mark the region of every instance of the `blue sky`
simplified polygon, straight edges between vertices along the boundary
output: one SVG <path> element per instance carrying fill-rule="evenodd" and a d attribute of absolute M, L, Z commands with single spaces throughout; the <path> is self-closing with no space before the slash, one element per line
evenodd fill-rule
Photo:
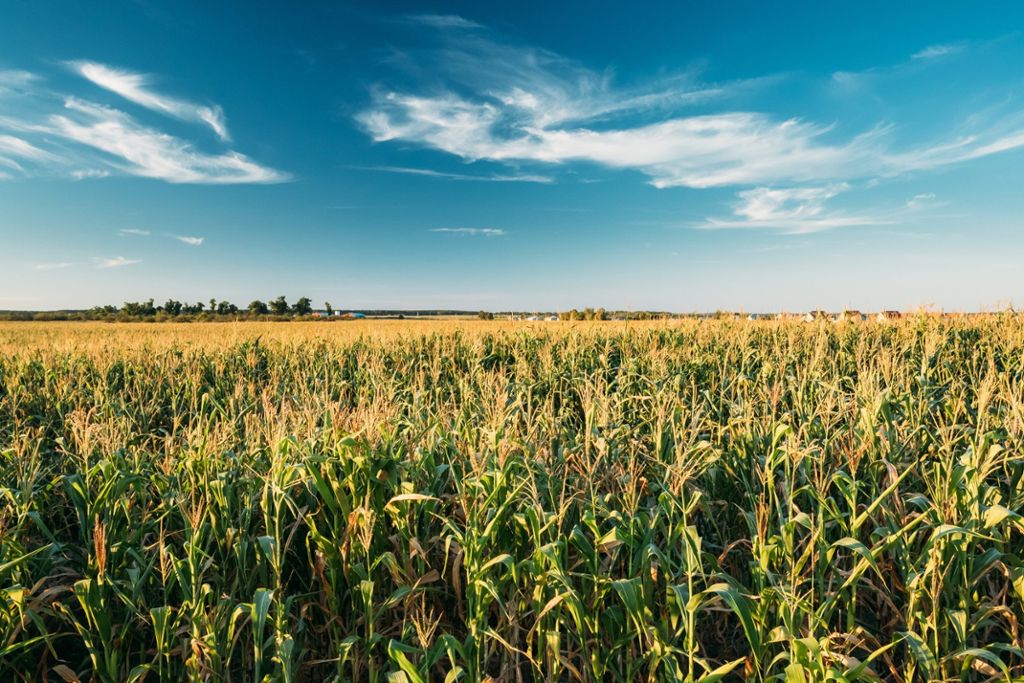
<path fill-rule="evenodd" d="M 195 300 L 309 296 L 341 308 L 432 308 L 553 310 L 587 306 L 669 310 L 942 307 L 948 309 L 992 308 L 1024 300 L 1024 191 L 1024 7 L 1017 3 L 858 3 L 668 2 L 638 11 L 617 3 L 272 3 L 112 2 L 96 5 L 40 0 L 0 4 L 0 308 L 82 307 L 145 298 Z"/>

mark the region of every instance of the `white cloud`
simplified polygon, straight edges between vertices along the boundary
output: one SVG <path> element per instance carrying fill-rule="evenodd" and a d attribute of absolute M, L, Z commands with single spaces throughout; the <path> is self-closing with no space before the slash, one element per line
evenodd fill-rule
<path fill-rule="evenodd" d="M 85 168 L 87 169 L 76 169 L 71 172 L 71 176 L 76 180 L 81 180 L 99 178 L 104 178 L 109 176 L 110 172 L 105 170 L 99 169 Z"/>
<path fill-rule="evenodd" d="M 940 142 L 903 152 L 891 151 L 886 143 L 891 129 L 879 127 L 839 144 L 825 142 L 832 128 L 795 119 L 779 120 L 757 112 L 733 112 L 676 118 L 657 123 L 614 129 L 575 127 L 545 127 L 532 120 L 517 124 L 509 118 L 507 110 L 494 102 L 466 100 L 453 94 L 428 97 L 388 93 L 359 119 L 375 141 L 399 140 L 417 143 L 473 161 L 562 163 L 580 160 L 610 167 L 637 170 L 649 176 L 651 184 L 659 188 L 681 186 L 697 188 L 771 183 L 832 181 L 894 175 L 944 166 L 1024 146 L 1024 131 L 1014 131 L 1002 136 L 973 136 Z"/>
<path fill-rule="evenodd" d="M 36 76 L 30 72 L 21 70 L 0 69 L 0 86 L 17 85 L 17 86 L 24 85 L 36 80 Z"/>
<path fill-rule="evenodd" d="M 936 199 L 936 194 L 930 192 L 928 193 L 922 193 L 915 195 L 905 203 L 908 209 L 916 209 L 928 206 L 934 203 Z"/>
<path fill-rule="evenodd" d="M 542 183 L 552 183 L 554 179 L 549 176 L 530 174 L 510 174 L 476 175 L 452 173 L 420 168 L 387 166 L 372 166 L 368 167 L 352 167 L 357 169 L 364 170 L 424 176 L 449 179 L 461 181 L 515 182 Z"/>
<path fill-rule="evenodd" d="M 230 140 L 223 111 L 219 106 L 206 106 L 159 94 L 149 88 L 150 79 L 147 75 L 120 70 L 103 64 L 85 61 L 70 62 L 71 67 L 81 75 L 100 87 L 115 93 L 136 104 L 181 120 L 204 123 L 212 129 L 221 140 L 226 141 Z"/>
<path fill-rule="evenodd" d="M 796 187 L 758 187 L 738 192 L 731 219 L 709 218 L 694 226 L 701 229 L 746 228 L 764 228 L 777 229 L 790 234 L 805 234 L 845 227 L 858 227 L 896 224 L 911 214 L 943 206 L 944 202 L 938 202 L 934 193 L 921 193 L 914 196 L 902 206 L 868 212 L 851 212 L 830 208 L 827 204 L 839 195 L 852 189 L 848 182 L 822 186 Z"/>
<path fill-rule="evenodd" d="M 26 71 L 0 69 L 0 97 L 15 93 L 23 90 L 37 79 L 34 74 Z"/>
<path fill-rule="evenodd" d="M 686 186 L 697 187 L 814 179 L 841 175 L 850 162 L 867 157 L 869 150 L 864 140 L 842 148 L 816 142 L 829 129 L 795 120 L 777 121 L 758 113 L 738 112 L 671 119 L 663 122 L 620 129 L 547 128 L 530 121 L 517 125 L 510 121 L 506 111 L 493 102 L 471 102 L 454 95 L 435 97 L 408 96 L 390 93 L 360 119 L 375 141 L 400 140 L 415 142 L 459 156 L 470 161 L 483 160 L 513 162 L 531 161 L 552 164 L 583 160 L 615 168 L 637 169 L 649 176 L 656 187 Z"/>
<path fill-rule="evenodd" d="M 187 142 L 173 136 L 144 127 L 126 114 L 114 109 L 69 97 L 65 104 L 67 114 L 55 114 L 50 117 L 47 132 L 99 150 L 116 158 L 112 165 L 128 174 L 164 180 L 173 183 L 218 184 L 279 182 L 286 179 L 282 174 L 260 165 L 241 154 L 234 152 L 212 155 L 197 151 Z"/>
<path fill-rule="evenodd" d="M 417 15 L 409 15 L 407 18 L 410 22 L 441 29 L 474 29 L 483 28 L 480 24 L 456 15 L 419 14 Z"/>
<path fill-rule="evenodd" d="M 136 236 L 149 236 L 151 233 L 147 230 L 131 228 L 121 229 L 118 231 L 118 235 L 123 237 Z"/>
<path fill-rule="evenodd" d="M 73 266 L 73 263 L 69 262 L 55 262 L 53 263 L 40 263 L 35 265 L 34 269 L 38 271 L 45 271 L 63 269 L 68 268 Z"/>
<path fill-rule="evenodd" d="M 281 182 L 288 179 L 287 175 L 262 165 L 233 150 L 212 153 L 201 150 L 190 141 L 142 124 L 126 112 L 52 90 L 36 75 L 23 72 L 0 71 L 0 172 L 6 178 L 14 175 L 62 177 L 78 180 L 126 174 L 163 180 L 174 183 L 216 184 Z M 109 88 L 133 101 L 182 119 L 204 122 L 226 139 L 227 133 L 217 107 L 207 107 L 160 95 L 147 88 L 144 77 L 87 62 L 74 62 L 75 68 L 86 74 L 93 83 Z"/>
<path fill-rule="evenodd" d="M 22 139 L 8 135 L 0 135 L 0 152 L 14 156 L 36 160 L 44 160 L 53 158 L 53 155 L 33 145 Z"/>
<path fill-rule="evenodd" d="M 461 228 L 436 228 L 431 230 L 431 232 L 470 236 L 476 236 L 493 237 L 504 236 L 507 234 L 505 230 L 494 228 L 474 228 L 465 227 Z"/>
<path fill-rule="evenodd" d="M 201 246 L 204 242 L 205 238 L 201 237 L 189 236 L 175 236 L 175 239 L 185 244 L 192 246 Z"/>
<path fill-rule="evenodd" d="M 24 163 L 29 162 L 36 163 L 54 161 L 57 157 L 20 138 L 9 135 L 0 134 L 0 166 L 21 173 L 25 172 Z"/>
<path fill-rule="evenodd" d="M 129 259 L 121 256 L 107 258 L 97 257 L 94 260 L 96 269 L 97 268 L 105 269 L 122 267 L 142 263 L 142 259 Z"/>
<path fill-rule="evenodd" d="M 401 141 L 448 153 L 470 162 L 484 160 L 518 165 L 528 163 L 551 165 L 580 162 L 641 172 L 657 188 L 821 184 L 891 176 L 948 165 L 1024 146 L 1024 128 L 998 124 L 967 135 L 902 149 L 894 143 L 895 126 L 882 126 L 845 137 L 838 125 L 817 123 L 800 118 L 782 118 L 763 112 L 725 109 L 716 113 L 688 115 L 676 111 L 689 105 L 727 98 L 750 84 L 702 85 L 689 75 L 658 79 L 646 86 L 615 88 L 609 75 L 594 72 L 547 50 L 501 44 L 478 34 L 448 36 L 443 29 L 441 48 L 407 58 L 414 76 L 432 86 L 417 91 L 377 88 L 372 92 L 372 104 L 356 116 L 357 121 L 376 142 Z"/>
<path fill-rule="evenodd" d="M 965 43 L 930 46 L 912 55 L 908 60 L 886 65 L 875 66 L 858 71 L 837 71 L 833 73 L 830 84 L 837 93 L 852 97 L 862 98 L 867 96 L 876 97 L 875 87 L 884 82 L 911 77 L 921 74 L 931 61 L 936 61 L 941 57 L 961 52 L 967 48 Z"/>
<path fill-rule="evenodd" d="M 779 188 L 759 187 L 739 192 L 737 196 L 739 201 L 733 207 L 734 218 L 728 219 L 710 218 L 694 227 L 706 229 L 745 228 L 765 228 L 778 229 L 791 234 L 804 234 L 845 227 L 888 224 L 894 221 L 894 214 L 852 214 L 841 211 L 827 209 L 826 203 L 849 188 L 845 183 L 827 186 Z"/>
<path fill-rule="evenodd" d="M 763 221 L 784 219 L 795 220 L 814 218 L 821 215 L 825 202 L 848 188 L 845 184 L 841 186 L 792 188 L 784 189 L 766 188 L 762 187 L 740 192 L 739 196 L 742 201 L 736 208 L 736 214 L 753 221 Z"/>
<path fill-rule="evenodd" d="M 917 60 L 935 59 L 936 58 L 959 52 L 963 49 L 963 45 L 957 44 L 940 44 L 927 47 L 912 55 L 912 59 Z"/>

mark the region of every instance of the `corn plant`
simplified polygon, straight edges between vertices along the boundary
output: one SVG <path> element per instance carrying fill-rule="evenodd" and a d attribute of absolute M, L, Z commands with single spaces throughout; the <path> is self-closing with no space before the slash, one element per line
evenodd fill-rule
<path fill-rule="evenodd" d="M 19 681 L 488 681 L 787 681 L 1019 681 L 1024 672 L 1024 320 L 1006 314 L 962 319 L 921 316 L 883 323 L 841 324 L 723 320 L 518 326 L 501 323 L 367 322 L 344 326 L 260 323 L 192 325 L 0 324 L 0 679 Z"/>

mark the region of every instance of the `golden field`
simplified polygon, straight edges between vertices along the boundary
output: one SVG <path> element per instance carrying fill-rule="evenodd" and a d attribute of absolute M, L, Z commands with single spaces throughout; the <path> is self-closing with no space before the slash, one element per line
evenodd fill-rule
<path fill-rule="evenodd" d="M 0 323 L 0 679 L 32 681 L 611 681 L 997 681 L 1024 677 L 1024 322 L 1011 314 L 956 320 L 922 316 L 889 323 L 823 323 L 722 321 L 616 322 L 359 321 L 271 323 Z"/>

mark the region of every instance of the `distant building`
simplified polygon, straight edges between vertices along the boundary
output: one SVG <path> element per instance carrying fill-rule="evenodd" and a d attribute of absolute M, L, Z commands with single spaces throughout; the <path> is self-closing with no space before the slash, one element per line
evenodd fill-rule
<path fill-rule="evenodd" d="M 837 322 L 849 322 L 862 321 L 866 319 L 866 316 L 861 312 L 857 310 L 844 310 L 836 319 Z"/>
<path fill-rule="evenodd" d="M 806 322 L 812 322 L 820 320 L 824 320 L 830 318 L 830 316 L 827 311 L 821 310 L 813 310 L 803 316 L 803 320 Z"/>
<path fill-rule="evenodd" d="M 885 310 L 880 312 L 876 316 L 876 320 L 880 321 L 895 320 L 901 319 L 902 315 L 900 311 L 892 310 Z"/>

